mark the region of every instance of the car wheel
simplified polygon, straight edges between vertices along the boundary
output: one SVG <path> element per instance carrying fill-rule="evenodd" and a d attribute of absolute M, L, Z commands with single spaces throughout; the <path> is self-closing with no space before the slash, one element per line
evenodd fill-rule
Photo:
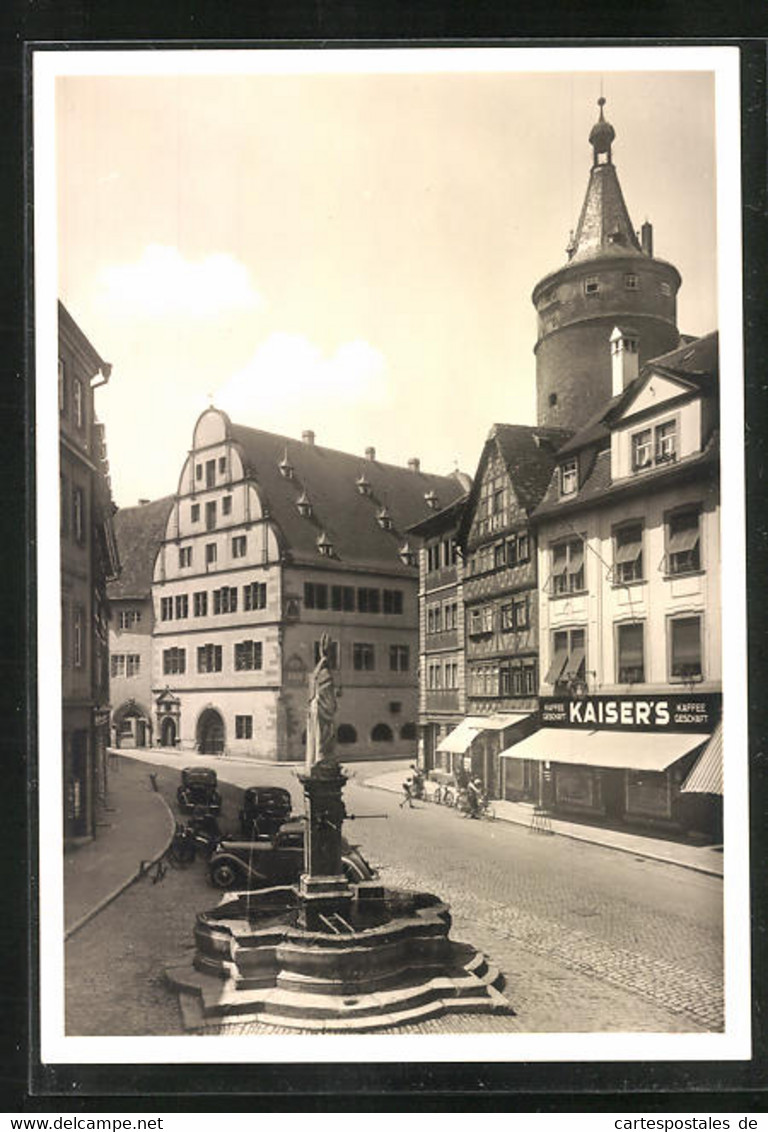
<path fill-rule="evenodd" d="M 210 867 L 209 872 L 210 880 L 215 887 L 222 889 L 229 889 L 235 887 L 240 880 L 240 870 L 228 862 L 223 861 L 216 863 Z"/>

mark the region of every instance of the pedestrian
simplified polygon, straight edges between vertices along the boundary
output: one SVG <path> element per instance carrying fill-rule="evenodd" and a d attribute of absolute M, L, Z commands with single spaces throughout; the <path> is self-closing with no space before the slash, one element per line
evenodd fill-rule
<path fill-rule="evenodd" d="M 478 818 L 480 809 L 482 789 L 482 784 L 479 777 L 469 781 L 467 787 L 467 796 L 470 812 L 469 814 L 470 818 Z"/>
<path fill-rule="evenodd" d="M 413 808 L 412 792 L 411 787 L 411 780 L 407 779 L 403 784 L 403 788 L 404 796 L 400 804 L 400 809 L 407 804 L 409 808 Z"/>

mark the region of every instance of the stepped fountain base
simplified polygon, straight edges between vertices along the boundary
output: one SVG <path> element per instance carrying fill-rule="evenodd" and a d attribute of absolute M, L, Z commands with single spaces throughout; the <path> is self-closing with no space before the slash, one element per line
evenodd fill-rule
<path fill-rule="evenodd" d="M 229 1023 L 258 1022 L 285 1029 L 320 1032 L 363 1032 L 413 1024 L 446 1012 L 514 1014 L 502 990 L 504 978 L 474 947 L 449 940 L 451 919 L 448 907 L 432 894 L 385 889 L 377 881 L 349 885 L 339 877 L 312 877 L 311 891 L 285 886 L 229 895 L 215 909 L 198 914 L 195 930 L 196 952 L 191 964 L 166 969 L 166 977 L 178 992 L 185 1028 L 199 1031 Z M 314 898 L 312 914 L 307 916 L 307 897 Z"/>

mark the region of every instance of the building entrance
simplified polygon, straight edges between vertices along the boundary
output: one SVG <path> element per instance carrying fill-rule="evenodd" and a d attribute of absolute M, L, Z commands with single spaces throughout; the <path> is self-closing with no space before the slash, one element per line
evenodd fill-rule
<path fill-rule="evenodd" d="M 219 712 L 211 708 L 204 711 L 200 717 L 197 728 L 198 751 L 202 754 L 221 754 L 224 749 L 224 722 Z"/>
<path fill-rule="evenodd" d="M 174 719 L 170 718 L 165 718 L 162 723 L 161 736 L 161 745 L 165 747 L 171 747 L 175 746 L 176 740 L 176 725 Z"/>

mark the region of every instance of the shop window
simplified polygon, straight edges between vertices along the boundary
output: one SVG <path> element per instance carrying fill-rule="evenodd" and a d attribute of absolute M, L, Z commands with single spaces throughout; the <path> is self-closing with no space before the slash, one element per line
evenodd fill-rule
<path fill-rule="evenodd" d="M 339 744 L 352 744 L 357 742 L 357 733 L 355 728 L 349 724 L 339 724 L 336 737 Z"/>
<path fill-rule="evenodd" d="M 700 514 L 698 509 L 689 509 L 672 514 L 668 517 L 666 527 L 666 573 L 671 576 L 677 576 L 698 571 L 701 567 L 700 546 Z"/>
<path fill-rule="evenodd" d="M 635 522 L 618 527 L 614 533 L 614 583 L 625 584 L 643 580 L 643 564 L 642 541 L 643 527 L 641 522 Z"/>
<path fill-rule="evenodd" d="M 235 735 L 237 739 L 251 739 L 253 734 L 253 717 L 250 715 L 235 715 Z"/>
<path fill-rule="evenodd" d="M 582 538 L 575 538 L 558 543 L 552 547 L 552 592 L 555 596 L 579 592 L 585 590 L 584 557 L 584 543 Z"/>
<path fill-rule="evenodd" d="M 374 644 L 357 642 L 353 644 L 353 668 L 357 671 L 370 671 L 374 670 L 375 664 L 375 653 Z"/>
<path fill-rule="evenodd" d="M 642 815 L 651 817 L 672 818 L 672 796 L 670 776 L 668 772 L 626 770 L 626 810 L 628 814 Z"/>
<path fill-rule="evenodd" d="M 670 679 L 680 681 L 697 681 L 702 679 L 701 617 L 696 615 L 671 618 L 668 623 L 669 640 Z"/>
<path fill-rule="evenodd" d="M 560 468 L 561 488 L 561 495 L 566 496 L 571 495 L 576 493 L 578 486 L 578 462 L 576 458 L 563 462 Z"/>
<path fill-rule="evenodd" d="M 374 742 L 392 742 L 393 738 L 393 734 L 391 728 L 385 723 L 379 723 L 372 728 L 371 739 Z"/>
<path fill-rule="evenodd" d="M 617 669 L 617 679 L 619 684 L 634 684 L 643 683 L 645 679 L 644 664 L 644 626 L 642 622 L 620 623 L 616 627 Z"/>
<path fill-rule="evenodd" d="M 552 661 L 545 682 L 554 686 L 556 694 L 563 694 L 568 692 L 576 682 L 584 682 L 586 672 L 585 631 L 582 627 L 555 631 L 552 636 Z"/>

